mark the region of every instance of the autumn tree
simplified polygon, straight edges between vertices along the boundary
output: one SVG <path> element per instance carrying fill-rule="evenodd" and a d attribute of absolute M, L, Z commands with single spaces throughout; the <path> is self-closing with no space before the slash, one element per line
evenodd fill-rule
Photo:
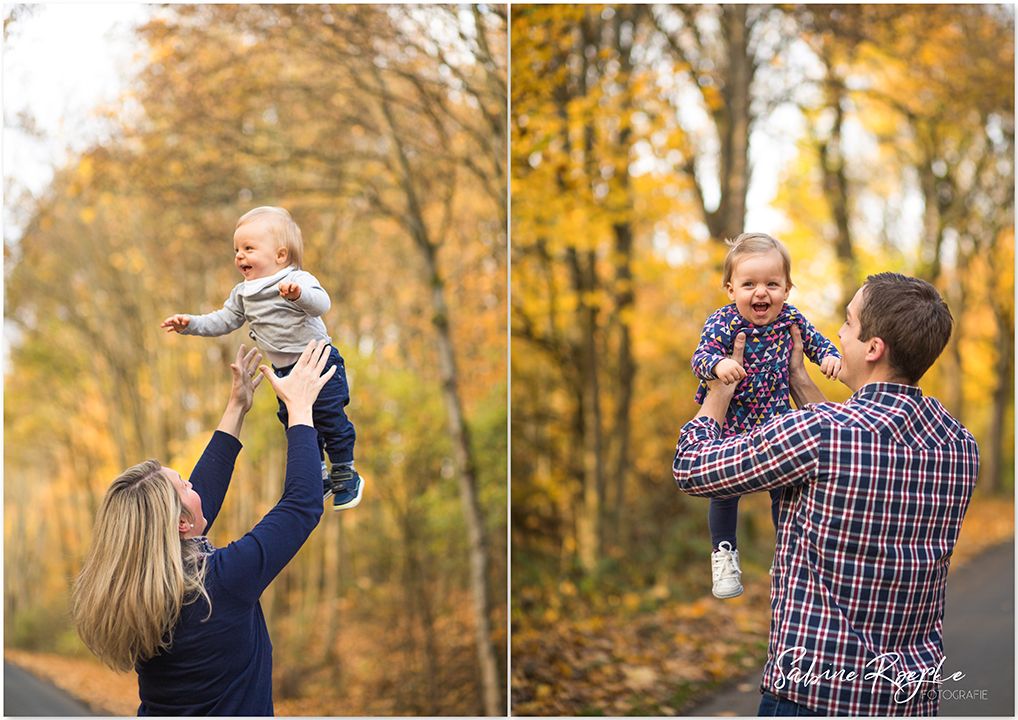
<path fill-rule="evenodd" d="M 808 31 L 807 40 L 823 63 L 829 131 L 817 147 L 826 197 L 837 228 L 835 246 L 849 276 L 859 283 L 848 218 L 857 209 L 862 182 L 848 182 L 848 148 L 841 138 L 845 117 L 859 118 L 885 150 L 881 162 L 906 190 L 911 188 L 921 199 L 923 208 L 917 253 L 905 268 L 940 287 L 958 322 L 944 358 L 954 367 L 947 376 L 947 404 L 957 417 L 967 420 L 962 351 L 974 302 L 994 308 L 993 418 L 990 464 L 993 487 L 999 483 L 1002 447 L 999 435 L 1012 377 L 1013 324 L 997 293 L 983 294 L 985 278 L 970 265 L 979 257 L 994 257 L 1009 250 L 999 247 L 1013 226 L 1014 83 L 1000 82 L 1000 68 L 1013 67 L 1014 15 L 991 6 L 954 6 L 911 8 L 900 6 L 803 6 L 796 15 Z M 854 289 L 846 284 L 844 302 Z M 855 170 L 864 181 L 870 178 Z"/>
<path fill-rule="evenodd" d="M 619 515 L 629 475 L 630 410 L 635 372 L 631 333 L 634 306 L 633 265 L 637 198 L 647 190 L 637 188 L 630 165 L 638 145 L 656 131 L 663 131 L 654 141 L 663 147 L 678 130 L 640 90 L 650 82 L 647 71 L 635 62 L 648 10 L 641 6 L 601 8 L 531 7 L 515 9 L 513 109 L 514 251 L 513 277 L 519 291 L 513 309 L 514 348 L 534 347 L 564 372 L 577 443 L 558 461 L 573 479 L 577 512 L 570 518 L 581 563 L 590 570 L 603 553 L 606 536 L 617 542 Z M 542 383 L 538 376 L 526 375 L 523 383 Z M 525 467 L 534 468 L 534 457 L 523 461 Z"/>

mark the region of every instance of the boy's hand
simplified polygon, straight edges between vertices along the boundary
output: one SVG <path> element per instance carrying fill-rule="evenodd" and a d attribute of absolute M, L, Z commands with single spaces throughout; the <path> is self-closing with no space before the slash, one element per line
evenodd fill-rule
<path fill-rule="evenodd" d="M 166 328 L 168 332 L 174 331 L 179 333 L 189 325 L 190 321 L 190 316 L 185 314 L 178 314 L 170 317 L 163 321 L 160 326 Z"/>
<path fill-rule="evenodd" d="M 821 370 L 828 379 L 836 379 L 839 375 L 842 364 L 841 359 L 832 355 L 828 355 L 821 361 Z"/>
<path fill-rule="evenodd" d="M 282 281 L 279 286 L 280 295 L 286 299 L 294 301 L 300 298 L 301 294 L 301 289 L 299 284 L 291 281 Z"/>
<path fill-rule="evenodd" d="M 741 363 L 728 357 L 718 362 L 714 368 L 714 374 L 726 385 L 730 385 L 738 382 L 746 377 L 746 373 Z"/>

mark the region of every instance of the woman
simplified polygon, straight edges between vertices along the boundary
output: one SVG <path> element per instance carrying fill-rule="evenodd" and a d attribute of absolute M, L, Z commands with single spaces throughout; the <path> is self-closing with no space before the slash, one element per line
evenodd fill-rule
<path fill-rule="evenodd" d="M 74 589 L 74 615 L 80 636 L 93 653 L 116 670 L 138 670 L 141 715 L 272 715 L 271 644 L 259 602 L 260 594 L 296 553 L 317 525 L 323 511 L 317 435 L 312 422 L 312 404 L 335 368 L 323 373 L 328 357 L 328 344 L 311 342 L 288 377 L 278 378 L 260 361 L 261 354 L 242 345 L 233 364 L 233 388 L 221 422 L 187 483 L 176 472 L 152 460 L 129 469 L 110 486 L 97 512 L 91 546 Z M 221 508 L 241 445 L 237 437 L 262 377 L 267 377 L 289 414 L 287 472 L 282 498 L 246 536 L 218 550 L 204 537 Z"/>

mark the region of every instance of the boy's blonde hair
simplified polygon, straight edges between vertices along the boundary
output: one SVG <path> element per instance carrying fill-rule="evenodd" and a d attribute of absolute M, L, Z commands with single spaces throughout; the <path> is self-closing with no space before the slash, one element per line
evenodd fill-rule
<path fill-rule="evenodd" d="M 765 254 L 771 252 L 777 252 L 781 257 L 786 280 L 789 287 L 794 286 L 791 279 L 791 259 L 789 251 L 783 243 L 764 233 L 743 233 L 734 239 L 724 241 L 729 248 L 724 264 L 724 270 L 722 287 L 726 287 L 730 282 L 736 266 L 741 259 L 748 255 L 755 254 Z"/>
<path fill-rule="evenodd" d="M 299 227 L 294 221 L 288 211 L 280 207 L 262 206 L 245 213 L 238 221 L 235 229 L 249 222 L 259 219 L 264 219 L 268 224 L 270 234 L 276 240 L 277 248 L 282 247 L 286 248 L 290 265 L 302 270 L 303 250 L 302 234 Z"/>

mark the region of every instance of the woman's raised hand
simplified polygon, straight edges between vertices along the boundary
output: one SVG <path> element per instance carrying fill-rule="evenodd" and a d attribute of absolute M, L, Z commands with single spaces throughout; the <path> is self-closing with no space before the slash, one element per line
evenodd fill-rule
<path fill-rule="evenodd" d="M 312 407 L 321 389 L 337 370 L 335 365 L 323 374 L 323 370 L 329 358 L 329 345 L 324 339 L 316 343 L 312 340 L 301 354 L 300 358 L 287 376 L 278 378 L 269 367 L 263 365 L 259 368 L 287 408 L 290 426 L 302 424 L 313 426 Z"/>
<path fill-rule="evenodd" d="M 256 373 L 262 356 L 257 347 L 253 347 L 249 352 L 243 343 L 239 349 L 234 363 L 230 363 L 233 374 L 233 385 L 230 400 L 236 402 L 245 413 L 252 407 L 254 390 L 258 387 L 263 377 L 261 373 Z"/>

